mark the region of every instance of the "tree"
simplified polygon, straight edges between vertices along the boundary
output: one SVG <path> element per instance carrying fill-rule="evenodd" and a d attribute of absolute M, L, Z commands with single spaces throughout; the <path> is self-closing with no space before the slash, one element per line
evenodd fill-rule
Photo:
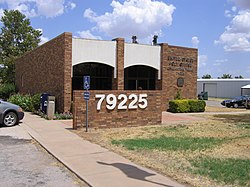
<path fill-rule="evenodd" d="M 15 58 L 13 57 L 8 57 L 4 62 L 4 69 L 3 67 L 0 71 L 0 79 L 2 79 L 2 83 L 13 83 L 14 85 L 15 79 L 15 66 L 14 61 L 15 63 Z"/>
<path fill-rule="evenodd" d="M 40 41 L 40 36 L 42 35 L 41 31 L 33 29 L 30 25 L 30 20 L 24 15 L 17 10 L 4 10 L 4 13 L 0 21 L 3 23 L 0 34 L 0 64 L 3 64 L 4 66 L 1 71 L 0 78 L 4 83 L 7 82 L 13 83 L 15 75 L 14 74 L 15 70 L 14 65 L 14 60 L 18 57 L 22 55 L 26 52 L 31 50 L 37 47 Z"/>
<path fill-rule="evenodd" d="M 223 79 L 232 79 L 232 75 L 228 74 L 222 74 L 224 75 L 220 78 Z"/>
<path fill-rule="evenodd" d="M 241 75 L 237 76 L 235 76 L 235 79 L 243 79 L 245 78 Z"/>
<path fill-rule="evenodd" d="M 211 79 L 213 77 L 209 74 L 205 74 L 207 75 L 203 75 L 202 78 L 203 79 Z"/>

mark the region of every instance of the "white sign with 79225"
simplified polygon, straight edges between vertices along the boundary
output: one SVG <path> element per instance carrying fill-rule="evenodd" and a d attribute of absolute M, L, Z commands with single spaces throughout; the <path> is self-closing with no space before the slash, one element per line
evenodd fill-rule
<path fill-rule="evenodd" d="M 116 97 L 114 94 L 108 94 L 107 96 L 104 94 L 96 94 L 94 98 L 99 99 L 97 103 L 97 110 L 101 110 L 101 106 L 105 98 L 106 98 L 106 107 L 108 110 L 112 110 L 116 108 L 118 102 L 119 100 L 119 103 L 117 109 L 120 110 L 132 109 L 136 109 L 138 108 L 143 109 L 147 108 L 148 104 L 147 98 L 147 94 L 141 94 L 137 95 L 135 94 L 131 94 L 128 96 L 124 94 L 121 94 Z M 128 105 L 127 104 L 128 99 L 130 101 Z"/>

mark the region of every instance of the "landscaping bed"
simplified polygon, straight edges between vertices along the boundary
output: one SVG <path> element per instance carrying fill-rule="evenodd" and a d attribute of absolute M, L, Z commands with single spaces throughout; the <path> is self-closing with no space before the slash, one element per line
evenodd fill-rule
<path fill-rule="evenodd" d="M 192 186 L 250 186 L 250 113 L 245 114 L 204 115 L 205 120 L 187 123 L 182 123 L 171 125 L 161 125 L 141 127 L 136 127 L 109 129 L 105 129 L 96 130 L 90 128 L 90 132 L 86 133 L 84 128 L 74 131 L 80 136 L 90 141 L 98 144 L 120 154 L 138 164 L 150 168 L 174 179 L 182 183 Z"/>

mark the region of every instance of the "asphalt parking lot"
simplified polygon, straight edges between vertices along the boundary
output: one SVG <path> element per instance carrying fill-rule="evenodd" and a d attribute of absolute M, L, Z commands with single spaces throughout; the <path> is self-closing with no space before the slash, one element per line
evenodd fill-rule
<path fill-rule="evenodd" d="M 218 107 L 223 107 L 220 103 L 222 102 L 220 101 L 211 100 L 207 100 L 205 101 L 207 106 Z"/>
<path fill-rule="evenodd" d="M 1 127 L 0 130 L 0 148 L 1 152 L 0 157 L 0 186 L 6 186 L 10 187 L 14 186 L 23 187 L 43 186 L 78 187 L 85 187 L 87 186 L 84 182 L 80 180 L 52 156 L 47 152 L 36 142 L 23 132 L 19 126 L 5 128 Z"/>

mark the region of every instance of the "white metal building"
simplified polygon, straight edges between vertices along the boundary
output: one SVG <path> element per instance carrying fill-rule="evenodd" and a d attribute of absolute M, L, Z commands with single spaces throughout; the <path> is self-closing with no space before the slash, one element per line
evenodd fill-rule
<path fill-rule="evenodd" d="M 197 82 L 197 94 L 201 93 L 202 91 L 204 92 L 208 92 L 208 96 L 210 97 L 223 98 L 233 98 L 237 96 L 244 95 L 250 95 L 250 90 L 247 85 L 250 85 L 250 79 L 198 79 Z"/>

